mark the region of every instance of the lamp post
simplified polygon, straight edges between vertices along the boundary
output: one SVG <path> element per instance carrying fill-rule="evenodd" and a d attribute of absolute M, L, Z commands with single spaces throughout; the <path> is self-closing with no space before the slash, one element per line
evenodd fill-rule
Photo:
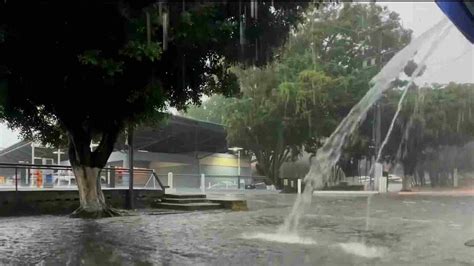
<path fill-rule="evenodd" d="M 35 160 L 38 159 L 42 159 L 42 157 L 36 157 L 35 154 L 36 156 L 35 152 L 35 148 L 41 148 L 41 146 L 36 144 L 33 142 L 31 142 L 31 154 L 32 152 L 31 160 L 31 164 L 35 164 Z"/>
<path fill-rule="evenodd" d="M 241 158 L 240 151 L 244 149 L 240 147 L 233 147 L 228 149 L 231 151 L 236 152 L 237 152 L 238 162 L 237 160 L 238 167 L 237 171 L 238 179 L 238 189 L 240 189 L 240 184 L 241 168 Z"/>
<path fill-rule="evenodd" d="M 31 164 L 34 164 L 35 156 L 35 145 L 33 141 L 31 144 L 31 151 L 32 155 L 31 160 Z"/>
<path fill-rule="evenodd" d="M 53 154 L 57 154 L 57 165 L 60 165 L 61 158 L 61 154 L 65 154 L 65 152 L 62 152 L 61 149 L 58 148 L 58 150 L 54 152 L 53 153 Z"/>

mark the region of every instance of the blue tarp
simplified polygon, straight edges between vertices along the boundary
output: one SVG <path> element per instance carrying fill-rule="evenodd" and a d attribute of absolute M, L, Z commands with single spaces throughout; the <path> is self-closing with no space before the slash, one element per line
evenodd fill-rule
<path fill-rule="evenodd" d="M 474 4 L 472 0 L 456 1 L 441 1 L 437 0 L 436 2 L 439 7 L 464 35 L 471 43 L 474 43 Z"/>

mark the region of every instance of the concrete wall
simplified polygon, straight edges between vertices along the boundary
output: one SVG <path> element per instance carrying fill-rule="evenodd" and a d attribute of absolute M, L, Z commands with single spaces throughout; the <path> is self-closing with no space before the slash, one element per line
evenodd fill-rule
<path fill-rule="evenodd" d="M 45 191 L 0 191 L 0 216 L 22 215 L 45 214 L 67 214 L 72 212 L 79 207 L 79 196 L 77 190 L 56 190 L 49 190 Z M 142 208 L 151 207 L 154 202 L 163 196 L 163 191 L 159 190 L 141 190 L 134 190 L 135 204 L 135 208 Z M 107 203 L 116 208 L 125 208 L 128 190 L 124 189 L 103 189 L 103 193 L 106 198 Z"/>

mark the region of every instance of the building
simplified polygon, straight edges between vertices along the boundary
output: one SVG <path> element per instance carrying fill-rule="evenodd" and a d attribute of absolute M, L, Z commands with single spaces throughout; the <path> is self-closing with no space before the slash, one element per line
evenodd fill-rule
<path fill-rule="evenodd" d="M 189 187 L 196 188 L 200 186 L 200 174 L 206 175 L 206 186 L 212 186 L 235 183 L 240 167 L 240 175 L 248 184 L 251 173 L 248 158 L 243 157 L 239 160 L 238 156 L 229 152 L 224 127 L 221 125 L 172 115 L 166 122 L 159 126 L 153 127 L 141 127 L 134 132 L 134 167 L 152 169 L 161 177 L 160 179 L 167 183 L 167 175 L 171 172 L 174 176 L 173 181 L 175 187 Z M 0 151 L 0 163 L 18 163 L 55 164 L 69 165 L 68 157 L 64 150 L 53 147 L 43 147 L 30 141 L 21 141 Z M 128 151 L 124 136 L 120 136 L 116 144 L 115 148 L 108 161 L 107 166 L 123 168 L 128 168 Z M 0 168 L 0 176 L 9 176 L 14 175 L 14 169 Z M 147 182 L 146 178 L 142 179 L 135 182 Z M 128 182 L 125 177 L 124 186 Z"/>

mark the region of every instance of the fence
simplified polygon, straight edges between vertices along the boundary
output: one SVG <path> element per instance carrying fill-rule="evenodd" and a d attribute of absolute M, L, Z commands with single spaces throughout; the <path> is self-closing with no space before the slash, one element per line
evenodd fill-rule
<path fill-rule="evenodd" d="M 133 189 L 152 189 L 165 190 L 165 188 L 171 192 L 198 192 L 228 190 L 236 190 L 248 188 L 267 189 L 266 185 L 268 178 L 263 176 L 225 175 L 183 174 L 177 174 L 169 173 L 165 175 L 161 174 L 156 174 L 154 170 L 138 168 L 134 168 L 133 181 Z M 70 166 L 19 164 L 0 163 L 0 190 L 13 190 L 17 191 L 26 190 L 45 190 L 49 189 L 62 190 L 73 190 L 77 189 L 76 179 Z M 129 189 L 129 169 L 121 168 L 109 167 L 101 169 L 99 175 L 102 188 L 112 188 Z"/>
<path fill-rule="evenodd" d="M 7 190 L 16 190 L 14 191 L 25 190 L 62 189 L 77 189 L 76 179 L 70 166 L 50 165 L 20 164 L 0 163 L 0 189 Z M 129 170 L 124 168 L 117 168 L 111 167 L 101 169 L 100 174 L 100 183 L 103 188 L 129 188 L 130 177 Z M 134 168 L 133 181 L 133 189 L 154 189 L 165 190 L 165 185 L 160 181 L 160 176 L 150 169 L 146 169 Z"/>
<path fill-rule="evenodd" d="M 169 172 L 166 178 L 162 178 L 170 191 L 189 192 L 200 192 L 204 193 L 207 191 L 234 190 L 244 189 L 250 187 L 255 188 L 257 184 L 257 188 L 266 189 L 266 186 L 262 180 L 267 180 L 265 176 L 223 175 L 187 174 L 176 174 Z"/>

